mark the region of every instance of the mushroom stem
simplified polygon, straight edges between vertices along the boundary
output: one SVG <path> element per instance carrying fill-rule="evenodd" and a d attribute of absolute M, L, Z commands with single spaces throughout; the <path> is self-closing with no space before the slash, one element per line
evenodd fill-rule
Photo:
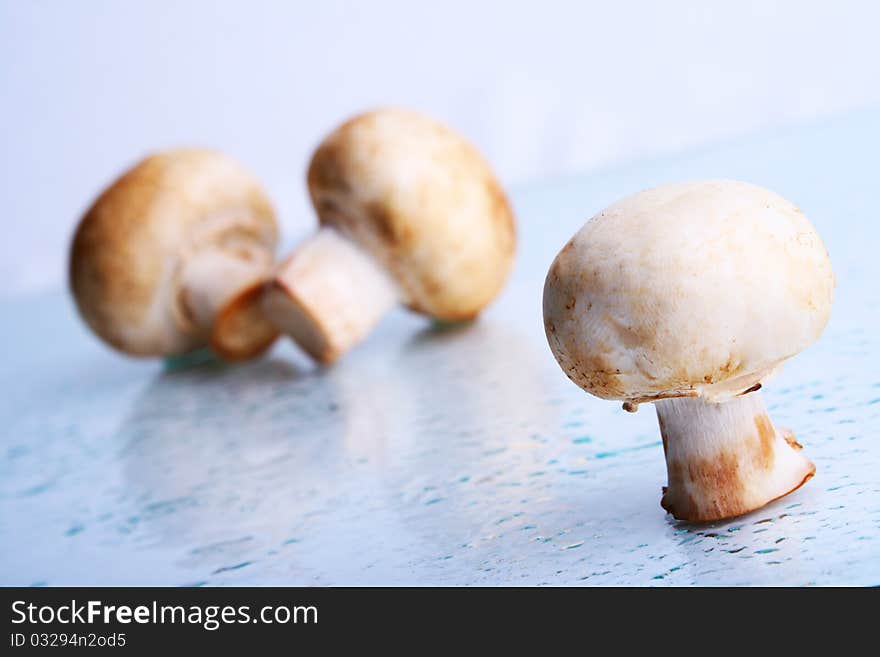
<path fill-rule="evenodd" d="M 304 350 L 321 363 L 329 364 L 368 335 L 373 328 L 400 300 L 400 293 L 394 279 L 365 250 L 333 228 L 324 227 L 303 243 L 278 268 L 263 297 L 263 307 L 268 317 L 283 331 L 289 334 Z"/>
<path fill-rule="evenodd" d="M 761 393 L 756 390 L 723 403 L 711 403 L 698 398 L 676 398 L 657 401 L 656 408 L 667 462 L 668 482 L 660 505 L 677 519 L 693 521 L 710 521 L 737 516 L 757 509 L 797 489 L 815 473 L 815 466 L 803 453 L 791 432 L 775 428 L 769 419 Z"/>
<path fill-rule="evenodd" d="M 179 281 L 179 298 L 182 321 L 191 333 L 209 338 L 212 348 L 225 360 L 240 360 L 256 356 L 267 348 L 278 335 L 277 328 L 264 316 L 260 303 L 260 294 L 268 269 L 267 263 L 246 252 L 233 252 L 217 248 L 209 248 L 197 253 L 187 260 L 181 271 Z"/>

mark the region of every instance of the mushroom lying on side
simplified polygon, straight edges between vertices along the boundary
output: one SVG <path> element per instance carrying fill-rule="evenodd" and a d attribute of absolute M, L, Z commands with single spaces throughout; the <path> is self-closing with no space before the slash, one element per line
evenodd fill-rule
<path fill-rule="evenodd" d="M 314 359 L 328 364 L 366 337 L 375 325 L 398 303 L 443 322 L 472 319 L 497 295 L 508 275 L 515 247 L 514 223 L 510 207 L 490 168 L 473 146 L 448 128 L 412 111 L 386 108 L 357 116 L 339 127 L 322 142 L 312 158 L 307 177 L 310 194 L 322 226 L 280 266 L 265 295 L 264 308 L 272 320 L 298 342 Z"/>
<path fill-rule="evenodd" d="M 180 149 L 149 156 L 124 174 L 100 195 L 82 219 L 73 238 L 70 257 L 70 285 L 80 313 L 95 333 L 112 346 L 134 356 L 159 356 L 180 354 L 208 344 L 224 359 L 235 360 L 253 357 L 266 349 L 279 333 L 265 318 L 260 305 L 261 288 L 273 266 L 277 229 L 273 209 L 257 181 L 239 164 L 227 156 L 207 150 Z"/>
<path fill-rule="evenodd" d="M 731 181 L 701 181 L 666 185 L 624 198 L 592 218 L 563 248 L 550 268 L 544 287 L 545 332 L 555 357 L 569 378 L 584 390 L 604 399 L 624 400 L 627 411 L 644 402 L 655 402 L 667 462 L 668 478 L 661 505 L 676 518 L 697 521 L 715 520 L 750 512 L 800 487 L 816 470 L 790 432 L 773 427 L 758 389 L 783 362 L 819 338 L 829 318 L 835 280 L 825 246 L 807 219 L 795 206 L 777 195 L 753 185 Z"/>

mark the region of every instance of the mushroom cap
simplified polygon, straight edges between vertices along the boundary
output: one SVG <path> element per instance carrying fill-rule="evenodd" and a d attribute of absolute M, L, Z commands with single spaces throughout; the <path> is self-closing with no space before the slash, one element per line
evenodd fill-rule
<path fill-rule="evenodd" d="M 799 209 L 777 194 L 744 182 L 721 180 L 668 184 L 623 198 L 595 216 L 563 247 L 550 268 L 544 287 L 544 328 L 554 356 L 572 381 L 597 397 L 639 402 L 671 397 L 700 397 L 721 402 L 756 386 L 783 361 L 816 341 L 829 319 L 835 281 L 828 254 L 818 234 Z"/>
<path fill-rule="evenodd" d="M 267 270 L 271 267 L 277 240 L 277 227 L 272 206 L 255 178 L 234 159 L 214 151 L 194 148 L 173 150 L 151 155 L 126 172 L 99 196 L 80 222 L 73 239 L 69 265 L 70 286 L 83 319 L 100 337 L 119 350 L 135 355 L 167 355 L 181 353 L 206 344 L 208 338 L 194 329 L 182 300 L 178 278 L 188 259 L 203 249 L 218 248 L 233 251 L 237 257 L 265 262 Z"/>
<path fill-rule="evenodd" d="M 412 111 L 398 109 L 381 109 L 356 116 L 331 133 L 318 147 L 308 169 L 308 187 L 321 224 L 333 226 L 359 243 L 391 272 L 409 308 L 448 322 L 472 318 L 498 294 L 511 268 L 515 246 L 514 220 L 507 199 L 485 160 L 472 145 L 446 126 Z"/>

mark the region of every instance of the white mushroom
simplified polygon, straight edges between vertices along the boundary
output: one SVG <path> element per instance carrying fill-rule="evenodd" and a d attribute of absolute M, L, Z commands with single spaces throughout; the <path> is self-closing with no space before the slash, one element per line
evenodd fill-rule
<path fill-rule="evenodd" d="M 267 348 L 279 333 L 263 316 L 260 301 L 262 286 L 273 265 L 277 231 L 273 209 L 257 181 L 235 161 L 220 153 L 197 149 L 181 149 L 150 156 L 125 173 L 101 194 L 81 220 L 73 240 L 70 257 L 70 285 L 80 313 L 94 332 L 115 348 L 132 355 L 157 356 L 180 354 L 208 344 L 222 357 L 231 361 L 255 356 Z"/>
<path fill-rule="evenodd" d="M 515 244 L 513 217 L 507 201 L 490 168 L 473 146 L 447 127 L 414 112 L 398 109 L 384 109 L 360 115 L 340 126 L 322 142 L 313 156 L 308 173 L 308 187 L 322 227 L 299 247 L 279 268 L 265 295 L 264 306 L 269 317 L 317 360 L 328 364 L 366 337 L 383 316 L 399 303 L 441 321 L 458 321 L 473 318 L 498 294 L 510 270 Z"/>
<path fill-rule="evenodd" d="M 678 519 L 707 521 L 739 515 L 758 508 L 800 487 L 816 470 L 790 432 L 773 427 L 758 389 L 783 362 L 815 341 L 828 323 L 835 280 L 825 246 L 807 219 L 794 205 L 777 195 L 753 185 L 732 181 L 701 181 L 665 185 L 624 198 L 592 218 L 564 247 L 550 267 L 544 290 L 545 332 L 555 357 L 569 378 L 583 389 L 603 399 L 623 400 L 628 411 L 643 402 L 655 402 L 669 473 L 661 505 Z"/>

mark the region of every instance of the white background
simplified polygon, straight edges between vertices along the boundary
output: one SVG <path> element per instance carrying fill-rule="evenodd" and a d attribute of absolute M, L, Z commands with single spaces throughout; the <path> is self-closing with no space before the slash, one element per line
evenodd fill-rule
<path fill-rule="evenodd" d="M 119 171 L 153 149 L 186 144 L 214 146 L 237 156 L 262 178 L 275 202 L 288 239 L 304 234 L 315 222 L 304 194 L 303 173 L 312 148 L 338 121 L 359 110 L 387 103 L 419 108 L 457 127 L 481 148 L 508 185 L 670 153 L 761 130 L 774 131 L 787 125 L 880 103 L 880 2 L 625 2 L 612 0 L 573 2 L 318 2 L 192 1 L 84 2 L 0 0 L 0 123 L 3 127 L 0 198 L 3 228 L 0 244 L 0 295 L 15 295 L 62 286 L 65 277 L 67 244 L 80 212 Z"/>

